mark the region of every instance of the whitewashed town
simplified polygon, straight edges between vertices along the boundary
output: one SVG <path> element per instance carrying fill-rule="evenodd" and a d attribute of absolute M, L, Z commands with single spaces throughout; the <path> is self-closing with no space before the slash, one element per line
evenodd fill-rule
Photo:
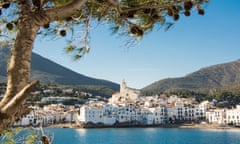
<path fill-rule="evenodd" d="M 45 107 L 32 106 L 33 111 L 29 114 L 23 117 L 14 123 L 13 126 L 48 126 L 60 123 L 73 123 L 81 127 L 96 127 L 129 126 L 158 126 L 167 124 L 184 123 L 206 123 L 224 125 L 230 124 L 236 126 L 240 126 L 240 105 L 237 105 L 236 108 L 228 109 L 219 109 L 214 106 L 214 101 L 203 101 L 199 103 L 193 98 L 179 98 L 178 96 L 174 95 L 168 97 L 164 94 L 155 96 L 141 96 L 140 90 L 128 87 L 125 81 L 123 80 L 120 86 L 120 91 L 113 94 L 111 98 L 106 102 L 95 99 L 89 99 L 85 104 L 78 106 L 68 106 L 61 104 L 54 104 L 43 106 Z M 51 100 L 51 97 L 46 100 Z"/>

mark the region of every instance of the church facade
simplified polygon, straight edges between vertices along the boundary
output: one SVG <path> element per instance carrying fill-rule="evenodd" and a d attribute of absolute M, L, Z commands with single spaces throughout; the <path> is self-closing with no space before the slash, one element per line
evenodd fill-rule
<path fill-rule="evenodd" d="M 128 87 L 127 86 L 126 82 L 124 81 L 126 80 L 123 80 L 120 86 L 120 92 L 115 93 L 112 95 L 112 99 L 111 97 L 109 101 L 111 103 L 116 103 L 114 104 L 121 103 L 131 103 L 136 101 L 139 97 L 141 93 L 141 91 L 140 90 Z"/>

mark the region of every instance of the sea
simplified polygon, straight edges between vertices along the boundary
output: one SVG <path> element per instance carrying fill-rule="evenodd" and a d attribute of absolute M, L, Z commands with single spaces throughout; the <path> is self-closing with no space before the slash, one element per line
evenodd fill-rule
<path fill-rule="evenodd" d="M 167 128 L 111 128 L 89 129 L 82 129 L 60 128 L 48 128 L 47 131 L 54 133 L 54 137 L 53 144 L 240 144 L 240 130 L 219 129 L 215 130 L 195 129 L 189 129 Z"/>

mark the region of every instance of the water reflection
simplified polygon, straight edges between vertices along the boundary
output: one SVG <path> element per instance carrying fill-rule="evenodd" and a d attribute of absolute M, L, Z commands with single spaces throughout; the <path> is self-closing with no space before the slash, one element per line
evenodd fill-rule
<path fill-rule="evenodd" d="M 85 137 L 86 135 L 87 129 L 76 129 L 77 135 L 78 133 L 80 137 Z"/>

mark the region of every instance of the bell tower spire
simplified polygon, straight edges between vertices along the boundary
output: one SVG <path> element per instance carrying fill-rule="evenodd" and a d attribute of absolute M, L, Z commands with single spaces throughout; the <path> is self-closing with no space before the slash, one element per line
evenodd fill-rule
<path fill-rule="evenodd" d="M 126 84 L 125 79 L 123 79 L 121 84 L 120 87 L 120 92 L 125 90 L 123 89 L 126 89 Z"/>

